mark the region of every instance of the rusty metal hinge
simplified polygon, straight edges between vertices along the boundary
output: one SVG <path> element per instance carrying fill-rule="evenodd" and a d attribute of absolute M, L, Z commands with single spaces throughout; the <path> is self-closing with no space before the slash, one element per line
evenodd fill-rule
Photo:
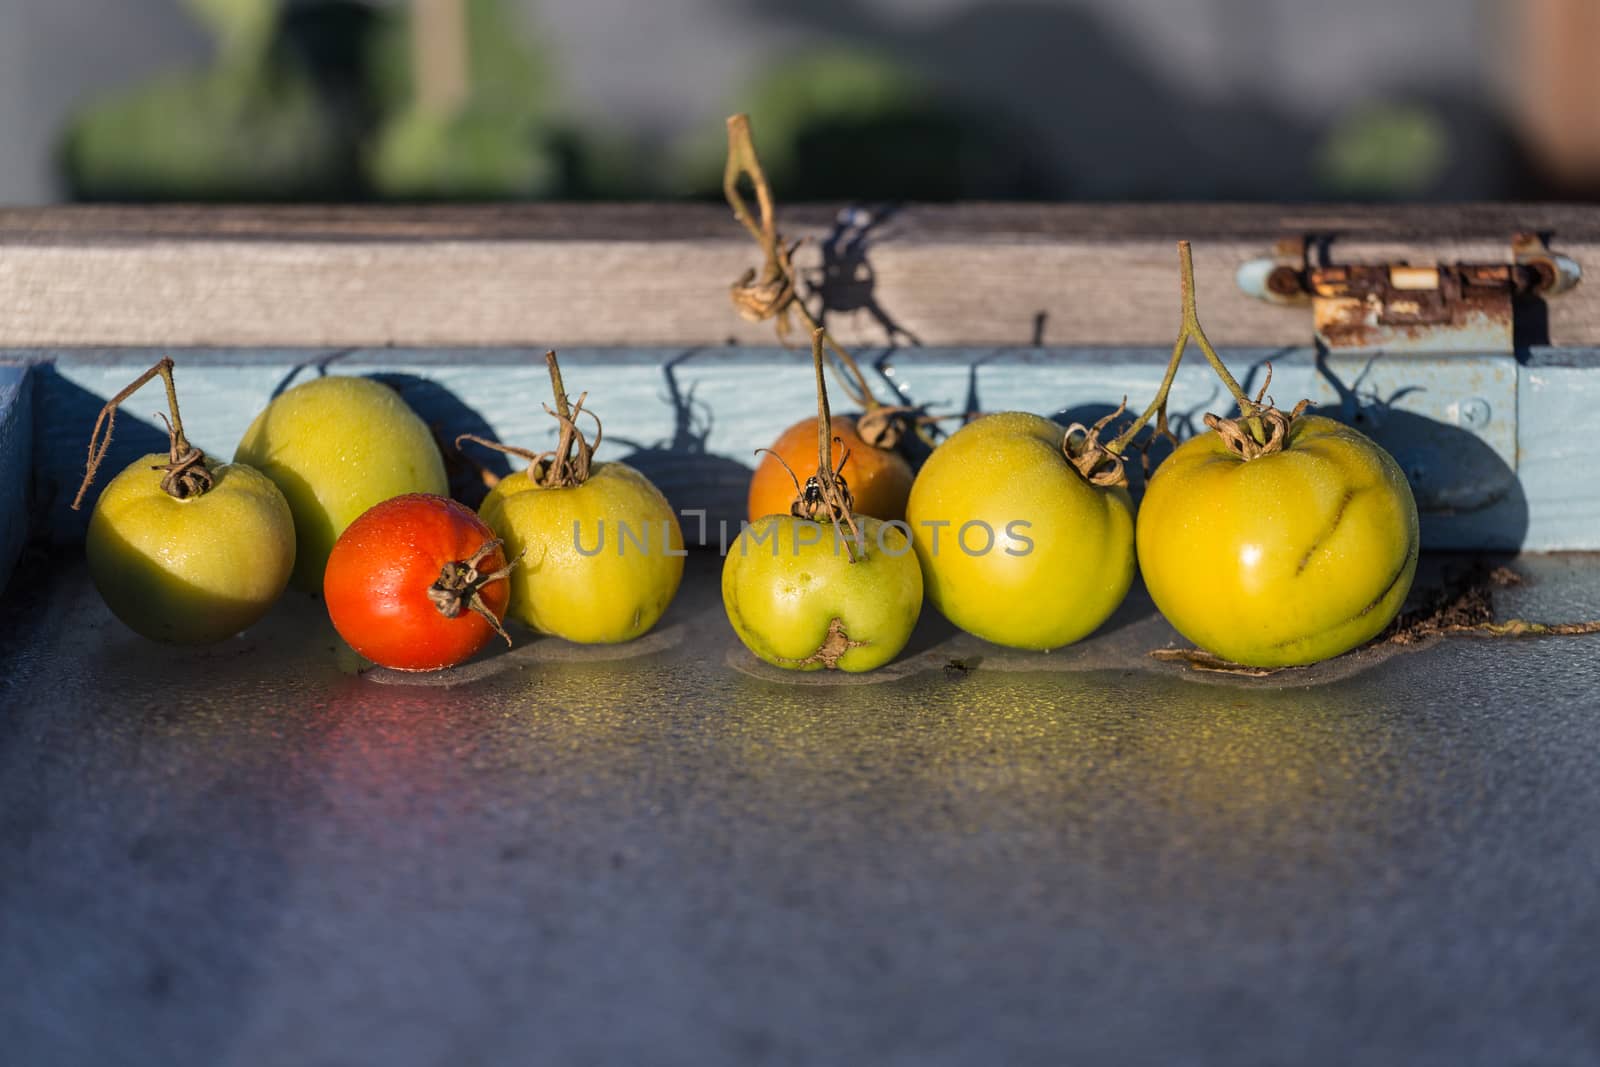
<path fill-rule="evenodd" d="M 1249 261 L 1238 270 L 1238 284 L 1247 293 L 1275 304 L 1312 304 L 1315 336 L 1327 349 L 1351 352 L 1512 352 L 1514 344 L 1514 309 L 1519 299 L 1552 296 L 1571 288 L 1581 279 L 1581 268 L 1572 258 L 1553 253 L 1539 236 L 1521 233 L 1512 239 L 1510 263 L 1414 265 L 1408 263 L 1311 265 L 1309 239 L 1281 241 L 1274 257 Z"/>

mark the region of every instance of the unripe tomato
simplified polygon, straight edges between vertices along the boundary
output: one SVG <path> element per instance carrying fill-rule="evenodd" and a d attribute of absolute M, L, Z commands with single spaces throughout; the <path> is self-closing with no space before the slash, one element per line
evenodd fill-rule
<path fill-rule="evenodd" d="M 885 520 L 903 520 L 914 475 L 908 462 L 898 451 L 874 447 L 861 437 L 854 416 L 834 416 L 831 422 L 835 468 L 848 451 L 841 473 L 851 492 L 855 512 Z M 791 425 L 763 455 L 752 478 L 748 496 L 748 516 L 752 522 L 768 515 L 788 514 L 796 494 L 795 481 L 779 460 L 780 456 L 802 483 L 817 464 L 817 421 L 814 416 Z"/>
<path fill-rule="evenodd" d="M 1137 523 L 1138 558 L 1145 583 L 1158 609 L 1186 639 L 1219 656 L 1249 666 L 1272 667 L 1312 663 L 1346 652 L 1381 632 L 1400 609 L 1412 581 L 1419 550 L 1418 514 L 1402 471 L 1387 452 L 1359 432 L 1322 416 L 1295 417 L 1284 450 L 1245 460 L 1234 454 L 1214 430 L 1188 440 L 1160 465 L 1147 487 Z"/>
<path fill-rule="evenodd" d="M 178 500 L 161 488 L 162 475 L 152 468 L 169 462 L 166 454 L 149 454 L 129 465 L 105 486 L 90 517 L 85 551 L 92 580 L 113 613 L 133 630 L 156 641 L 187 644 L 216 641 L 245 629 L 263 616 L 285 588 L 295 559 L 295 530 L 290 510 L 281 492 L 263 474 L 243 464 L 222 464 L 205 459 L 214 483 L 205 493 Z"/>
<path fill-rule="evenodd" d="M 508 606 L 509 584 L 502 574 L 508 557 L 493 533 L 470 509 L 452 500 L 429 494 L 409 494 L 383 501 L 358 517 L 340 536 L 328 557 L 323 588 L 330 619 L 342 638 L 359 654 L 380 665 L 402 670 L 434 670 L 463 662 L 493 638 Z"/>
<path fill-rule="evenodd" d="M 600 644 L 624 642 L 642 636 L 654 626 L 674 598 L 683 573 L 683 541 L 678 519 L 664 496 L 643 474 L 621 462 L 596 463 L 583 484 L 547 488 L 520 471 L 501 480 L 483 501 L 478 514 L 522 561 L 511 576 L 511 615 L 536 630 L 579 643 Z"/>
<path fill-rule="evenodd" d="M 251 464 L 272 479 L 282 491 L 293 514 L 297 538 L 297 553 L 293 582 L 298 587 L 313 593 L 322 587 L 324 568 L 334 541 L 355 518 L 382 500 L 408 493 L 447 494 L 448 486 L 443 460 L 428 428 L 392 388 L 369 378 L 330 376 L 304 382 L 280 394 L 252 422 L 236 450 L 235 461 Z"/>
<path fill-rule="evenodd" d="M 890 662 L 904 647 L 919 617 L 923 591 L 922 574 L 902 526 L 863 516 L 855 517 L 863 542 L 851 563 L 847 530 L 835 535 L 833 525 L 771 514 L 746 527 L 730 547 L 722 571 L 722 592 L 725 611 L 739 638 L 756 656 L 778 667 L 807 671 L 831 668 L 852 672 L 868 671 Z"/>
<path fill-rule="evenodd" d="M 1125 598 L 1134 574 L 1133 509 L 1126 488 L 1094 486 L 1073 467 L 1061 449 L 1065 430 L 1053 421 L 1031 414 L 1012 412 L 984 416 L 960 429 L 932 452 L 915 481 L 908 504 L 908 516 L 930 599 L 952 623 L 986 640 L 1011 647 L 1042 650 L 1063 646 L 1087 636 L 1106 620 Z"/>

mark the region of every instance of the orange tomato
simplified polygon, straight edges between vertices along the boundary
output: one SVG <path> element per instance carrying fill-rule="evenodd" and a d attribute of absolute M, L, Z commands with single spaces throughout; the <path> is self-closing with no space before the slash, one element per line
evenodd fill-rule
<path fill-rule="evenodd" d="M 841 473 L 854 500 L 854 512 L 887 521 L 903 520 L 914 475 L 908 462 L 899 452 L 873 447 L 860 436 L 854 416 L 832 417 L 834 463 L 849 452 Z M 750 521 L 774 514 L 788 515 L 796 494 L 794 482 L 777 457 L 785 461 L 803 486 L 817 468 L 817 419 L 812 416 L 789 427 L 762 457 L 751 481 L 747 504 Z"/>

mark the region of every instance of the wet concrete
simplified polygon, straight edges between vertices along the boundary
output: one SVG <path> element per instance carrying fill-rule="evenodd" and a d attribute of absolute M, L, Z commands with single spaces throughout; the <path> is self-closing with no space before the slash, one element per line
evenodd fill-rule
<path fill-rule="evenodd" d="M 5 598 L 0 638 L 0 1044 L 11 1064 L 904 1063 L 1588 1063 L 1600 1058 L 1600 638 L 1438 641 L 1262 679 L 1197 674 L 1145 655 L 1174 636 L 1138 598 L 1090 642 L 1047 657 L 994 650 L 927 619 L 905 662 L 881 676 L 854 680 L 783 677 L 744 656 L 719 614 L 713 558 L 695 555 L 684 592 L 656 634 L 633 648 L 586 650 L 532 637 L 441 677 L 359 670 L 310 598 L 291 595 L 253 632 L 206 650 L 173 650 L 143 642 L 106 614 L 75 559 L 35 557 Z M 1503 613 L 1550 621 L 1600 616 L 1600 555 L 1521 558 L 1525 584 L 1495 592 Z"/>

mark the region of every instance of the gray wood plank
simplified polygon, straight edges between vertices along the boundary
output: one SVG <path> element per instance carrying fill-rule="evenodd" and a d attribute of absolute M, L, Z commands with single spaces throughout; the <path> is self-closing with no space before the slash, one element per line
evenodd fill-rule
<path fill-rule="evenodd" d="M 0 211 L 0 344 L 19 346 L 691 346 L 771 343 L 770 326 L 738 320 L 727 299 L 727 285 L 755 260 L 754 249 L 721 205 L 630 205 L 443 208 L 73 208 Z M 1219 343 L 1264 346 L 1308 344 L 1312 330 L 1307 310 L 1270 306 L 1240 293 L 1233 279 L 1239 264 L 1270 253 L 1276 239 L 1314 234 L 1328 237 L 1337 260 L 1504 261 L 1512 233 L 1530 228 L 1551 234 L 1554 246 L 1583 263 L 1600 263 L 1600 208 L 1553 205 L 1460 205 L 1408 208 L 1241 205 L 914 205 L 880 213 L 859 263 L 835 256 L 836 278 L 820 302 L 841 339 L 854 346 L 919 341 L 930 346 L 1165 345 L 1177 324 L 1174 240 L 1194 240 L 1201 302 L 1208 330 Z M 1600 345 L 1600 286 L 1592 280 L 1549 304 L 1549 342 L 1559 346 Z M 837 208 L 803 207 L 782 212 L 785 230 L 808 239 L 798 261 L 811 278 L 822 276 L 824 241 L 838 219 Z"/>

